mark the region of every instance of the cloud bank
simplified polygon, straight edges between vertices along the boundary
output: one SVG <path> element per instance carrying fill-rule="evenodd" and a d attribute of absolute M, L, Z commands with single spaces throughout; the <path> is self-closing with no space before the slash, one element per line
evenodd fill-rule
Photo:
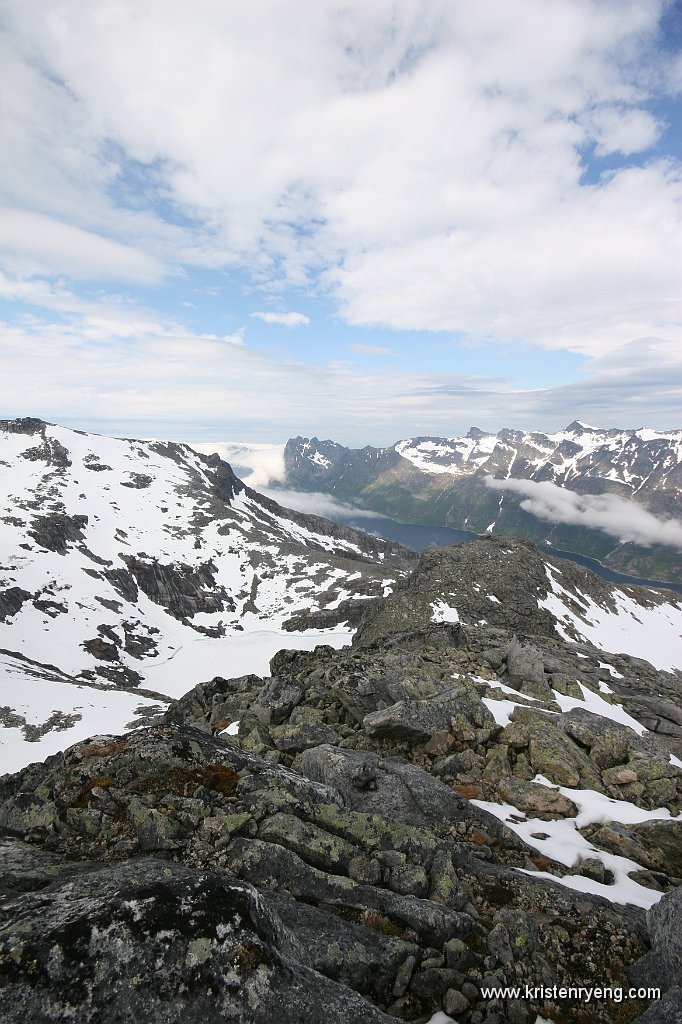
<path fill-rule="evenodd" d="M 260 488 L 277 481 L 283 480 L 285 475 L 284 452 L 284 445 L 231 442 L 208 442 L 206 443 L 191 443 L 192 447 L 203 454 L 209 455 L 217 452 L 224 461 L 231 464 L 233 469 L 250 487 Z"/>
<path fill-rule="evenodd" d="M 459 373 L 445 366 L 440 370 L 412 370 L 395 363 L 359 367 L 331 358 L 313 363 L 250 349 L 242 335 L 198 334 L 148 308 L 105 295 L 96 300 L 79 297 L 61 285 L 41 281 L 15 282 L 0 274 L 0 297 L 21 297 L 36 310 L 12 323 L 0 324 L 2 371 L 0 375 L 0 414 L 5 417 L 32 415 L 95 432 L 143 436 L 155 435 L 202 443 L 218 438 L 243 438 L 251 442 L 283 442 L 295 435 L 324 436 L 352 446 L 391 444 L 401 438 L 427 435 L 463 436 L 472 424 L 493 432 L 506 427 L 554 432 L 575 418 L 601 426 L 623 426 L 624 412 L 634 424 L 665 428 L 678 423 L 682 399 L 679 355 L 651 337 L 631 345 L 625 367 L 613 356 L 593 360 L 590 378 L 546 390 L 515 390 L 507 381 Z"/>
<path fill-rule="evenodd" d="M 617 538 L 622 542 L 631 542 L 642 545 L 662 544 L 682 549 L 682 522 L 674 519 L 660 520 L 636 503 L 612 494 L 598 495 L 581 495 L 548 481 L 540 482 L 524 480 L 498 480 L 488 475 L 485 479 L 486 486 L 494 490 L 508 490 L 526 496 L 520 503 L 521 508 L 544 520 L 554 523 L 574 524 L 597 529 Z"/>
<path fill-rule="evenodd" d="M 662 0 L 483 0 L 474 4 L 437 0 L 341 0 L 301 7 L 300 0 L 263 0 L 257 5 L 200 0 L 52 0 L 6 0 L 3 13 L 4 126 L 6 134 L 5 201 L 17 211 L 33 209 L 53 225 L 46 233 L 33 221 L 24 243 L 13 231 L 10 259 L 24 272 L 54 270 L 60 232 L 78 254 L 66 272 L 86 272 L 89 255 L 124 278 L 187 266 L 247 269 L 261 286 L 320 284 L 348 324 L 457 332 L 471 338 L 527 341 L 597 356 L 639 336 L 657 334 L 672 344 L 681 309 L 667 301 L 678 294 L 682 261 L 682 174 L 679 160 L 666 144 L 665 102 L 679 90 L 679 64 L 661 39 L 661 20 L 670 6 Z"/>

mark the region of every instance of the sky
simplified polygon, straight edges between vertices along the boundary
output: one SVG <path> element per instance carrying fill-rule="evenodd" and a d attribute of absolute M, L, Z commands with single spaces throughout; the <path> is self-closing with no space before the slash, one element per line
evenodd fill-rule
<path fill-rule="evenodd" d="M 360 446 L 422 435 L 458 436 L 471 426 L 556 431 L 576 418 L 600 427 L 682 427 L 682 2 L 644 0 L 195 0 L 1 0 L 0 417 L 30 415 L 91 431 L 202 442 L 237 440 L 278 443 L 302 433 Z"/>

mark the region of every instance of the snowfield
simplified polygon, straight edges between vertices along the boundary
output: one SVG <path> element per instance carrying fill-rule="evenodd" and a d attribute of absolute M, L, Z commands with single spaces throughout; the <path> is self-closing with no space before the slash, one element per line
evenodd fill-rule
<path fill-rule="evenodd" d="M 539 606 L 548 610 L 557 620 L 556 632 L 568 642 L 581 639 L 604 651 L 627 654 L 648 661 L 658 669 L 671 671 L 682 666 L 682 608 L 679 603 L 664 603 L 646 607 L 634 600 L 621 590 L 614 589 L 615 610 L 597 605 L 588 595 L 566 590 L 557 579 L 552 567 L 548 565 L 546 570 L 552 592 L 546 598 L 539 601 Z"/>

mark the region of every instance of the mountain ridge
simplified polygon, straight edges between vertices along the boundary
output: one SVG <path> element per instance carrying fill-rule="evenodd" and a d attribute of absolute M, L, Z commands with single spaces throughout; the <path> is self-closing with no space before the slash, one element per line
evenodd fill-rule
<path fill-rule="evenodd" d="M 682 579 L 682 554 L 662 544 L 621 543 L 597 529 L 570 522 L 548 522 L 520 506 L 525 497 L 510 490 L 490 490 L 486 485 L 486 476 L 502 481 L 526 480 L 534 484 L 549 483 L 580 496 L 612 495 L 633 501 L 656 517 L 677 517 L 682 503 L 682 431 L 626 430 L 594 428 L 575 420 L 564 430 L 552 435 L 504 429 L 493 435 L 473 426 L 464 438 L 417 437 L 400 441 L 386 448 L 350 449 L 331 441 L 300 437 L 289 439 L 284 449 L 284 486 L 329 493 L 340 499 L 405 522 L 444 525 L 480 533 L 488 531 L 518 536 L 597 558 L 611 568 L 635 575 L 678 581 Z"/>

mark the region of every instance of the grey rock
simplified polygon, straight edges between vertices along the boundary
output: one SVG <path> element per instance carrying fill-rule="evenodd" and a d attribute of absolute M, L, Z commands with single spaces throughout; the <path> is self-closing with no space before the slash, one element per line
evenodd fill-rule
<path fill-rule="evenodd" d="M 325 743 L 334 742 L 337 738 L 335 731 L 325 723 L 309 723 L 305 723 L 284 725 L 271 729 L 271 736 L 276 748 L 286 753 L 297 753 Z"/>
<path fill-rule="evenodd" d="M 678 889 L 663 897 L 660 902 L 654 905 L 647 914 L 647 922 L 653 947 L 661 961 L 661 966 L 668 979 L 668 985 L 674 980 L 682 978 L 682 889 Z"/>
<path fill-rule="evenodd" d="M 363 727 L 368 736 L 391 739 L 399 743 L 404 740 L 414 744 L 423 743 L 430 739 L 434 734 L 441 732 L 447 733 L 450 729 L 452 716 L 447 706 L 425 701 L 401 701 L 387 708 L 368 714 L 363 720 Z"/>
<path fill-rule="evenodd" d="M 663 995 L 662 999 L 658 1000 L 651 1005 L 644 1014 L 637 1018 L 635 1024 L 682 1024 L 682 987 L 676 985 Z"/>
<path fill-rule="evenodd" d="M 434 827 L 447 823 L 466 822 L 479 829 L 491 844 L 501 840 L 512 849 L 522 850 L 523 845 L 511 831 L 493 816 L 457 796 L 452 789 L 416 767 L 393 758 L 383 760 L 373 753 L 323 746 L 304 752 L 302 759 L 302 770 L 310 778 L 332 787 L 340 793 L 346 806 L 356 811 L 379 814 L 388 820 L 423 827 Z M 375 777 L 375 784 L 373 789 L 358 789 L 352 780 L 365 766 L 369 766 Z"/>
<path fill-rule="evenodd" d="M 155 603 L 164 606 L 176 619 L 190 618 L 199 612 L 234 611 L 236 606 L 232 597 L 224 588 L 217 585 L 215 581 L 216 568 L 210 561 L 198 566 L 170 563 L 165 565 L 154 558 L 144 558 L 122 554 L 121 557 L 140 589 Z"/>
<path fill-rule="evenodd" d="M 148 860 L 102 869 L 33 894 L 24 894 L 5 904 L 0 933 L 0 956 L 3 964 L 0 986 L 6 1024 L 74 1018 L 85 1024 L 111 1024 L 124 1018 L 151 1024 L 203 1024 L 208 1020 L 270 1024 L 274 1018 L 287 1024 L 324 1019 L 346 1024 L 360 1020 L 387 1024 L 391 1020 L 355 992 L 324 977 L 280 952 L 292 946 L 283 924 L 250 886 L 206 872 L 197 872 L 161 861 Z"/>
<path fill-rule="evenodd" d="M 652 949 L 631 968 L 629 976 L 632 985 L 638 987 L 660 987 L 664 997 L 656 1002 L 637 1020 L 649 1024 L 678 1024 L 682 1019 L 682 989 L 679 984 L 682 974 L 682 888 L 667 894 L 647 912 L 647 921 Z"/>
<path fill-rule="evenodd" d="M 357 884 L 342 876 L 328 874 L 308 865 L 298 856 L 278 845 L 237 839 L 231 847 L 230 869 L 237 876 L 258 887 L 271 885 L 271 880 L 277 879 L 277 887 L 297 899 L 327 904 L 343 908 L 358 908 L 385 917 L 412 932 L 424 943 L 440 946 L 451 938 L 467 938 L 474 923 L 469 915 L 452 911 L 429 901 Z"/>
<path fill-rule="evenodd" d="M 17 586 L 0 590 L 0 622 L 5 622 L 14 616 L 31 597 L 29 592 Z"/>
<path fill-rule="evenodd" d="M 551 698 L 551 694 L 545 682 L 544 667 L 541 652 L 534 646 L 513 641 L 506 650 L 506 663 L 507 667 L 506 682 L 513 687 L 521 689 L 524 683 L 539 688 Z"/>
<path fill-rule="evenodd" d="M 377 928 L 344 920 L 337 915 L 283 896 L 267 893 L 262 897 L 266 905 L 274 910 L 294 940 L 297 959 L 312 969 L 341 984 L 370 998 L 388 1003 L 392 996 L 402 994 L 393 990 L 406 964 L 413 969 L 420 949 L 417 945 L 384 933 Z"/>

